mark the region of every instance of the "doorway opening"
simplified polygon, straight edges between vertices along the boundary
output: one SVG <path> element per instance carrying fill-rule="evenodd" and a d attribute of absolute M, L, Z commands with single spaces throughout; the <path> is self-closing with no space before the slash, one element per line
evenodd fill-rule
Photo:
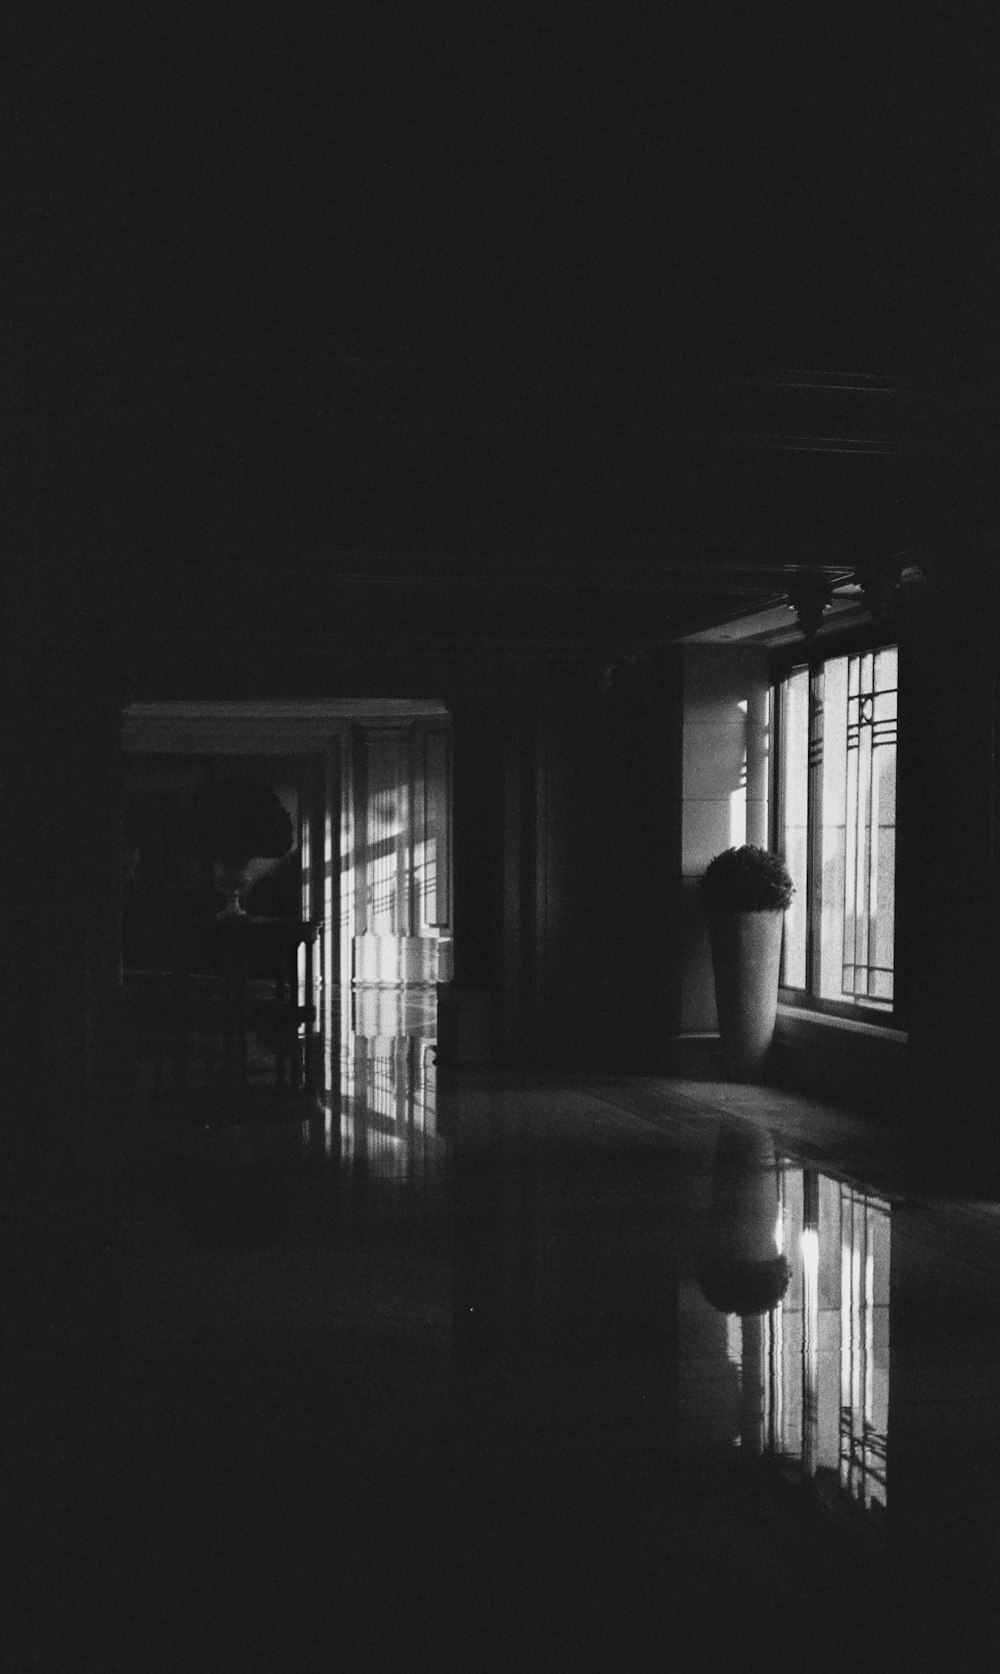
<path fill-rule="evenodd" d="M 314 933 L 297 945 L 298 1007 L 332 1023 L 335 1006 L 359 991 L 433 988 L 452 979 L 452 780 L 450 715 L 442 702 L 386 699 L 319 703 L 201 702 L 134 703 L 121 717 L 124 760 L 123 879 L 130 910 L 123 909 L 122 972 L 168 958 L 171 932 L 179 917 L 213 918 L 224 906 L 206 856 L 193 850 L 186 816 L 194 793 L 208 782 L 247 778 L 271 792 L 288 814 L 294 839 L 288 853 L 254 858 L 242 903 L 248 915 L 299 921 Z"/>

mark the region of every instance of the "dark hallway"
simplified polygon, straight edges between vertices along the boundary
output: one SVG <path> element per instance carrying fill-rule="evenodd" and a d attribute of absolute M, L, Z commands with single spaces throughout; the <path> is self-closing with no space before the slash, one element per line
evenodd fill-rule
<path fill-rule="evenodd" d="M 454 18 L 362 1 L 306 11 L 149 3 L 34 18 L 8 57 L 11 179 L 0 257 L 0 562 L 4 570 L 2 1084 L 4 1460 L 13 1537 L 0 1663 L 20 1674 L 126 1670 L 449 1668 L 996 1668 L 1000 1162 L 1000 248 L 994 16 L 980 4 L 895 21 L 868 6 L 784 7 L 774 22 L 709 4 L 600 14 L 547 6 Z M 756 1082 L 729 1080 L 702 880 L 715 857 L 754 847 L 786 877 L 772 1034 Z M 191 851 L 172 822 L 186 796 L 235 773 L 261 777 L 284 836 Z M 216 926 L 224 883 L 227 920 L 262 919 L 260 961 Z"/>

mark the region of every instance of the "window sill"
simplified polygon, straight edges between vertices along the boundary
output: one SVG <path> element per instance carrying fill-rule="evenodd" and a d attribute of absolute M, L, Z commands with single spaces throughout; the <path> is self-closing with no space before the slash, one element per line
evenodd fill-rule
<path fill-rule="evenodd" d="M 778 1081 L 848 1105 L 881 1120 L 896 1120 L 905 1109 L 908 1047 L 908 1032 L 891 1024 L 833 1015 L 779 1002 L 775 1040 L 775 1070 Z"/>
<path fill-rule="evenodd" d="M 896 1026 L 876 1022 L 868 1018 L 851 1018 L 778 1001 L 778 1031 L 789 1036 L 799 1032 L 797 1025 L 805 1032 L 830 1030 L 832 1034 L 852 1035 L 884 1042 L 888 1045 L 906 1046 L 909 1032 Z"/>

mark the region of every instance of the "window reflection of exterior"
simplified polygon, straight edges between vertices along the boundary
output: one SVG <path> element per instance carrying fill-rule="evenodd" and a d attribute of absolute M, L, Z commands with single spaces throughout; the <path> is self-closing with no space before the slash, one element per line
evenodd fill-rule
<path fill-rule="evenodd" d="M 358 1120 L 365 1126 L 369 1168 L 374 1178 L 405 1179 L 414 1168 L 423 1176 L 427 1160 L 426 1154 L 436 1141 L 436 1065 L 434 1059 L 435 1041 L 401 1034 L 394 1037 L 354 1038 L 351 1052 L 345 1055 L 345 1071 L 342 1083 L 342 1138 L 353 1149 L 356 1144 Z"/>

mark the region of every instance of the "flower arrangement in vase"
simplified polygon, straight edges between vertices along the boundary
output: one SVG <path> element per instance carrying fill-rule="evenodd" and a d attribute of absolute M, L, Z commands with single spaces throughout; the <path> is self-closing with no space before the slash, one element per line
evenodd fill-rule
<path fill-rule="evenodd" d="M 252 885 L 256 861 L 282 858 L 294 844 L 292 821 L 279 796 L 269 787 L 243 774 L 228 778 L 213 778 L 205 781 L 195 793 L 188 808 L 188 829 L 191 848 L 209 859 L 216 889 L 227 898 L 219 918 L 246 917 L 241 898 Z"/>

